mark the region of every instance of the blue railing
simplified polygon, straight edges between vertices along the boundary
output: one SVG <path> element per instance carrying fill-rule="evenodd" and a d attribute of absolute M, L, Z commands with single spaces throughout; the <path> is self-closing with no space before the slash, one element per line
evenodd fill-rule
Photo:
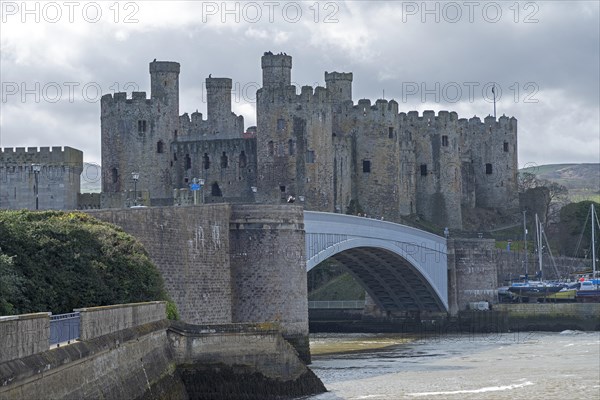
<path fill-rule="evenodd" d="M 70 342 L 80 337 L 80 317 L 79 312 L 69 313 L 50 316 L 50 345 L 54 345 L 59 343 Z"/>

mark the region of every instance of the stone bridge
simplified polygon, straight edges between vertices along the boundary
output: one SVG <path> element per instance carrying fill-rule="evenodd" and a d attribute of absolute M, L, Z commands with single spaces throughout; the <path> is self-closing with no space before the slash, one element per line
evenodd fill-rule
<path fill-rule="evenodd" d="M 358 280 L 378 306 L 385 311 L 420 311 L 443 312 L 448 311 L 448 267 L 446 239 L 442 237 L 411 227 L 373 219 L 338 214 L 304 211 L 304 224 L 306 243 L 306 263 L 308 272 L 321 262 L 330 258 L 340 263 Z"/>

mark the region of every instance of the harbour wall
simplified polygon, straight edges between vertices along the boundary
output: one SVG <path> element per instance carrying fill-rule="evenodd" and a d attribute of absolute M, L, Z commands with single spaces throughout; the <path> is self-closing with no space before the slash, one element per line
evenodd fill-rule
<path fill-rule="evenodd" d="M 276 324 L 254 324 L 194 325 L 166 320 L 164 301 L 82 309 L 81 330 L 88 337 L 72 344 L 50 349 L 33 349 L 18 358 L 2 353 L 3 359 L 13 357 L 7 361 L 0 362 L 0 400 L 32 398 L 37 399 L 81 398 L 92 399 L 121 398 L 138 399 L 188 399 L 192 398 L 215 399 L 231 398 L 268 399 L 291 393 L 299 396 L 323 392 L 325 388 L 320 381 L 303 363 L 295 350 L 282 336 Z M 50 334 L 43 323 L 24 332 L 35 338 Z M 0 321 L 0 328 L 5 328 L 12 321 Z"/>

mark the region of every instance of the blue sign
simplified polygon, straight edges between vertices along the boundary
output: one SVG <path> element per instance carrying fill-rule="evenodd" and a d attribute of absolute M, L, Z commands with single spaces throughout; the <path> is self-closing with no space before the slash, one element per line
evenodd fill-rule
<path fill-rule="evenodd" d="M 195 183 L 191 183 L 193 184 L 190 184 L 190 188 L 192 191 L 196 191 L 201 189 L 201 185 Z"/>

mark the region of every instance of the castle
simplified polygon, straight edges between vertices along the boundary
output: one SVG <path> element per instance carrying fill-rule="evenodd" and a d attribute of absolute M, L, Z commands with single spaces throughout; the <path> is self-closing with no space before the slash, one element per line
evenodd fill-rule
<path fill-rule="evenodd" d="M 262 85 L 256 96 L 257 126 L 244 129 L 244 117 L 235 115 L 231 108 L 232 79 L 207 77 L 207 117 L 198 112 L 179 115 L 179 63 L 156 61 L 150 62 L 151 95 L 148 99 L 145 92 L 133 92 L 130 99 L 123 93 L 107 94 L 101 98 L 102 208 L 119 208 L 130 204 L 133 189 L 132 172 L 140 172 L 136 186 L 146 205 L 173 205 L 191 197 L 188 188 L 195 178 L 204 180 L 199 202 L 210 203 L 221 202 L 278 204 L 294 199 L 308 210 L 344 213 L 362 213 L 398 223 L 403 216 L 416 214 L 441 226 L 461 229 L 463 210 L 475 208 L 511 209 L 518 207 L 517 180 L 517 120 L 509 117 L 459 119 L 455 112 L 399 112 L 397 101 L 360 99 L 356 104 L 352 99 L 352 73 L 325 72 L 326 87 L 303 86 L 299 92 L 291 83 L 292 56 L 267 52 L 262 57 Z"/>

